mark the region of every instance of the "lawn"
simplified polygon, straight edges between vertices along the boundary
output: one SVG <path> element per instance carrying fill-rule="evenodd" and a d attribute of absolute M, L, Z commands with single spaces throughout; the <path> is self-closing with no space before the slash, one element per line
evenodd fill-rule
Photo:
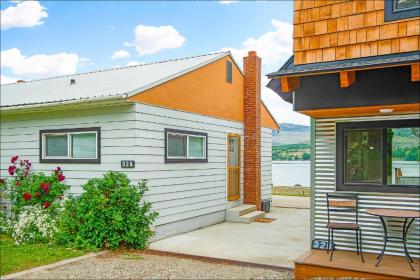
<path fill-rule="evenodd" d="M 16 246 L 12 238 L 4 234 L 0 234 L 0 275 L 4 275 L 35 267 L 52 263 L 65 259 L 80 256 L 86 253 L 86 252 L 63 247 L 63 246 L 40 244 L 21 245 Z"/>
<path fill-rule="evenodd" d="M 273 187 L 272 192 L 273 195 L 295 196 L 299 196 L 308 197 L 310 196 L 310 188 L 306 187 L 300 187 L 296 186 L 290 187 L 276 186 L 278 187 Z"/>

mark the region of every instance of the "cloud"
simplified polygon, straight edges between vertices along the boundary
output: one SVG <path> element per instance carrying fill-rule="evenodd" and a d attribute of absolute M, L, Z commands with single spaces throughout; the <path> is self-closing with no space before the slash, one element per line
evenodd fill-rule
<path fill-rule="evenodd" d="M 128 66 L 135 66 L 145 64 L 145 62 L 134 61 L 130 61 L 125 65 Z"/>
<path fill-rule="evenodd" d="M 160 27 L 152 26 L 138 25 L 135 29 L 135 39 L 133 44 L 140 55 L 152 54 L 164 49 L 169 49 L 178 48 L 182 46 L 186 40 L 174 27 L 170 25 L 166 26 L 158 26 Z"/>
<path fill-rule="evenodd" d="M 119 51 L 115 51 L 111 56 L 112 59 L 126 58 L 130 57 L 130 55 L 128 51 L 124 50 L 117 50 Z"/>
<path fill-rule="evenodd" d="M 14 77 L 10 77 L 2 75 L 0 75 L 0 84 L 7 84 L 16 83 L 19 78 Z"/>
<path fill-rule="evenodd" d="M 279 123 L 291 123 L 305 125 L 310 125 L 310 118 L 305 115 L 293 111 L 292 104 L 287 103 L 283 99 L 270 89 L 266 87 L 269 80 L 263 75 L 261 84 L 262 94 L 262 99 L 264 103 L 268 108 L 275 118 Z"/>
<path fill-rule="evenodd" d="M 78 55 L 74 53 L 61 53 L 50 55 L 41 54 L 28 57 L 22 54 L 20 50 L 16 48 L 1 51 L 1 67 L 7 68 L 11 69 L 12 73 L 16 75 L 25 76 L 32 78 L 42 78 L 54 76 L 67 75 L 76 73 L 78 64 L 80 60 Z"/>
<path fill-rule="evenodd" d="M 6 29 L 15 27 L 22 28 L 26 28 L 41 25 L 45 22 L 41 20 L 48 17 L 48 13 L 46 12 L 46 8 L 41 5 L 38 1 L 19 1 L 15 6 L 11 6 L 1 11 L 0 18 L 1 16 L 1 29 Z"/>
<path fill-rule="evenodd" d="M 242 44 L 242 48 L 225 47 L 220 50 L 225 51 L 230 50 L 237 61 L 242 61 L 242 57 L 246 56 L 249 50 L 255 50 L 262 59 L 262 63 L 266 65 L 272 65 L 277 66 L 286 61 L 292 54 L 292 47 L 293 43 L 292 41 L 293 25 L 288 23 L 273 19 L 272 18 L 271 23 L 275 30 L 267 32 L 256 38 L 254 37 L 247 38 Z"/>
<path fill-rule="evenodd" d="M 231 0 L 229 1 L 220 1 L 218 2 L 222 5 L 229 5 L 234 3 L 238 3 L 240 1 L 238 0 Z"/>
<path fill-rule="evenodd" d="M 127 47 L 132 47 L 133 45 L 132 44 L 128 42 L 124 42 L 123 45 L 123 46 L 129 48 Z"/>

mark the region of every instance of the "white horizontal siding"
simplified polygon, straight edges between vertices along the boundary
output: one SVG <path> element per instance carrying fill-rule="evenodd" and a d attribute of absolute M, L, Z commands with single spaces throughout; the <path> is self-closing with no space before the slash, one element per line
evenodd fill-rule
<path fill-rule="evenodd" d="M 56 112 L 42 112 L 10 116 L 2 116 L 0 137 L 1 143 L 1 156 L 0 177 L 6 177 L 10 156 L 18 155 L 33 162 L 34 171 L 51 172 L 58 164 L 39 164 L 39 130 L 48 129 L 91 127 L 101 127 L 101 164 L 59 164 L 65 172 L 66 183 L 71 185 L 71 193 L 82 193 L 81 185 L 91 178 L 98 177 L 108 170 L 125 172 L 134 183 L 142 179 L 148 180 L 149 189 L 145 198 L 153 203 L 153 208 L 160 213 L 156 225 L 160 225 L 215 212 L 234 206 L 242 202 L 226 203 L 226 151 L 227 133 L 235 133 L 243 135 L 243 125 L 240 123 L 142 104 L 133 104 L 123 106 Z M 188 130 L 208 133 L 208 163 L 182 163 L 164 164 L 164 128 Z M 271 198 L 271 130 L 262 128 L 262 198 Z M 121 169 L 120 160 L 136 160 L 135 169 Z M 241 195 L 242 193 L 243 171 L 241 171 Z M 241 164 L 243 167 L 243 155 Z"/>
<path fill-rule="evenodd" d="M 404 116 L 373 117 L 357 118 L 335 119 L 318 119 L 315 123 L 315 143 L 314 180 L 315 184 L 314 225 L 314 238 L 327 239 L 326 225 L 327 221 L 326 193 L 335 191 L 335 174 L 336 170 L 335 155 L 335 130 L 336 122 L 351 121 L 369 121 L 385 119 L 403 119 L 418 118 L 418 116 L 412 115 Z M 366 214 L 365 210 L 369 208 L 392 208 L 412 210 L 419 210 L 420 206 L 420 195 L 406 194 L 364 193 L 359 193 L 360 203 L 360 208 L 359 217 L 363 235 L 363 251 L 378 253 L 382 249 L 383 243 L 383 233 L 381 224 L 378 218 L 371 215 Z M 412 256 L 419 257 L 420 253 L 419 251 L 420 243 L 419 239 L 420 233 L 420 222 L 418 219 L 411 226 L 407 248 Z M 334 236 L 338 249 L 355 250 L 355 239 L 354 232 L 337 231 Z M 387 253 L 397 255 L 403 255 L 402 244 L 389 242 L 387 246 Z M 350 219 L 344 214 L 334 216 L 338 219 L 345 221 Z"/>
<path fill-rule="evenodd" d="M 267 128 L 262 128 L 261 135 L 261 189 L 262 187 L 261 194 L 261 199 L 271 199 L 272 187 L 272 130 Z"/>

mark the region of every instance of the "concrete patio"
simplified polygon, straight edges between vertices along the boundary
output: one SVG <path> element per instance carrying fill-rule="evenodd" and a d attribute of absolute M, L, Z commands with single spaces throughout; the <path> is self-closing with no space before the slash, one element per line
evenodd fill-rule
<path fill-rule="evenodd" d="M 170 252 L 225 259 L 277 266 L 282 267 L 293 268 L 293 262 L 296 258 L 304 253 L 309 247 L 310 242 L 309 233 L 309 209 L 293 208 L 281 208 L 274 206 L 267 215 L 268 218 L 275 218 L 276 220 L 270 223 L 263 223 L 255 222 L 248 224 L 224 222 L 216 225 L 171 237 L 151 243 L 150 249 Z M 295 202 L 300 206 L 308 205 L 298 198 Z M 274 205 L 281 205 L 282 203 L 280 198 L 276 198 Z M 288 206 L 292 202 L 288 199 Z"/>

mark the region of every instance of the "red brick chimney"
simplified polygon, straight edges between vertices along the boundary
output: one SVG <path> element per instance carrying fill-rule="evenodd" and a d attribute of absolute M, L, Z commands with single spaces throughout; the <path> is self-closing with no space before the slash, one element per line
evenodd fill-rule
<path fill-rule="evenodd" d="M 244 78 L 244 203 L 249 204 L 256 205 L 258 210 L 261 210 L 261 58 L 257 56 L 256 51 L 249 51 L 248 56 L 243 58 Z"/>

